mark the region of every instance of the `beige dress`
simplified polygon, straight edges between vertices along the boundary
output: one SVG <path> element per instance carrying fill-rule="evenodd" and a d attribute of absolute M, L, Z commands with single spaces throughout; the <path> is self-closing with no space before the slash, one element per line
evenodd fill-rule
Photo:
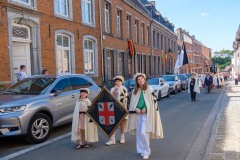
<path fill-rule="evenodd" d="M 80 128 L 83 128 L 85 133 L 85 140 L 89 142 L 97 142 L 98 140 L 98 135 L 97 126 L 93 123 L 95 122 L 90 122 L 90 118 L 86 115 L 85 114 L 80 118 L 80 122 L 79 120 L 79 116 L 80 108 L 82 107 L 81 111 L 87 111 L 88 108 L 91 104 L 90 100 L 88 98 L 83 100 L 81 99 L 76 102 L 76 103 L 73 115 L 72 128 L 71 137 L 71 141 L 78 143 L 78 142 L 81 138 L 79 134 L 77 129 L 79 126 L 80 124 Z"/>

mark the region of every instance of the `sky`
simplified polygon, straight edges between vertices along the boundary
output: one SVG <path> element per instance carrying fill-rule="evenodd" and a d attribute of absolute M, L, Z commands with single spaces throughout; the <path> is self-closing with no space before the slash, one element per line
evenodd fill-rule
<path fill-rule="evenodd" d="M 240 24 L 240 0 L 155 0 L 157 10 L 161 13 L 163 17 L 167 17 L 170 22 L 174 24 L 176 30 L 177 28 L 181 28 L 189 32 L 190 35 L 195 35 L 195 38 L 202 43 L 207 47 L 212 49 L 213 52 L 223 50 L 221 49 L 229 50 L 233 50 L 232 44 L 235 39 L 237 30 Z"/>

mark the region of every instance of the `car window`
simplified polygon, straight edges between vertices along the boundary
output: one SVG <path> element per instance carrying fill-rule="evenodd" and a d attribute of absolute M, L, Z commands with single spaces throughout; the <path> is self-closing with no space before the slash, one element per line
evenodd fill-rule
<path fill-rule="evenodd" d="M 175 81 L 175 77 L 170 75 L 168 76 L 162 76 L 163 79 L 167 81 Z"/>
<path fill-rule="evenodd" d="M 76 90 L 82 88 L 87 88 L 93 85 L 93 84 L 88 81 L 85 79 L 77 77 L 74 77 L 70 78 L 70 79 L 73 91 L 74 90 Z"/>
<path fill-rule="evenodd" d="M 71 91 L 72 89 L 71 82 L 70 84 L 69 78 L 65 78 L 65 79 L 60 80 L 54 87 L 52 91 L 53 92 L 57 89 L 59 89 L 63 92 Z"/>

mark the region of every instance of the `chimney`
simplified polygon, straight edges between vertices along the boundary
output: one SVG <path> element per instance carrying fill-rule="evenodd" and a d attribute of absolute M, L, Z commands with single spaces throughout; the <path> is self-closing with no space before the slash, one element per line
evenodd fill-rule
<path fill-rule="evenodd" d="M 156 5 L 155 1 L 150 1 L 150 2 L 155 8 L 155 3 Z"/>

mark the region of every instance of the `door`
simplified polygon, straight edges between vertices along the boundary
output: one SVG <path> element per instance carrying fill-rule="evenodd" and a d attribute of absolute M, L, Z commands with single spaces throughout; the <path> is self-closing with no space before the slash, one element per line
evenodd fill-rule
<path fill-rule="evenodd" d="M 17 78 L 16 73 L 18 73 L 20 71 L 20 67 L 21 65 L 25 65 L 27 69 L 27 75 L 30 76 L 31 74 L 31 69 L 30 52 L 30 43 L 13 42 L 12 45 L 12 58 L 13 62 L 12 65 L 13 70 L 12 72 L 14 76 L 12 81 L 15 83 L 17 82 Z"/>
<path fill-rule="evenodd" d="M 77 98 L 74 93 L 73 93 L 71 84 L 69 78 L 65 78 L 60 80 L 59 80 L 55 86 L 53 87 L 52 92 L 56 91 L 57 90 L 61 90 L 61 93 L 57 94 L 57 95 L 52 97 L 52 103 L 54 115 L 54 125 L 59 125 L 68 122 L 70 122 L 72 118 L 72 114 L 74 110 L 75 103 Z"/>

